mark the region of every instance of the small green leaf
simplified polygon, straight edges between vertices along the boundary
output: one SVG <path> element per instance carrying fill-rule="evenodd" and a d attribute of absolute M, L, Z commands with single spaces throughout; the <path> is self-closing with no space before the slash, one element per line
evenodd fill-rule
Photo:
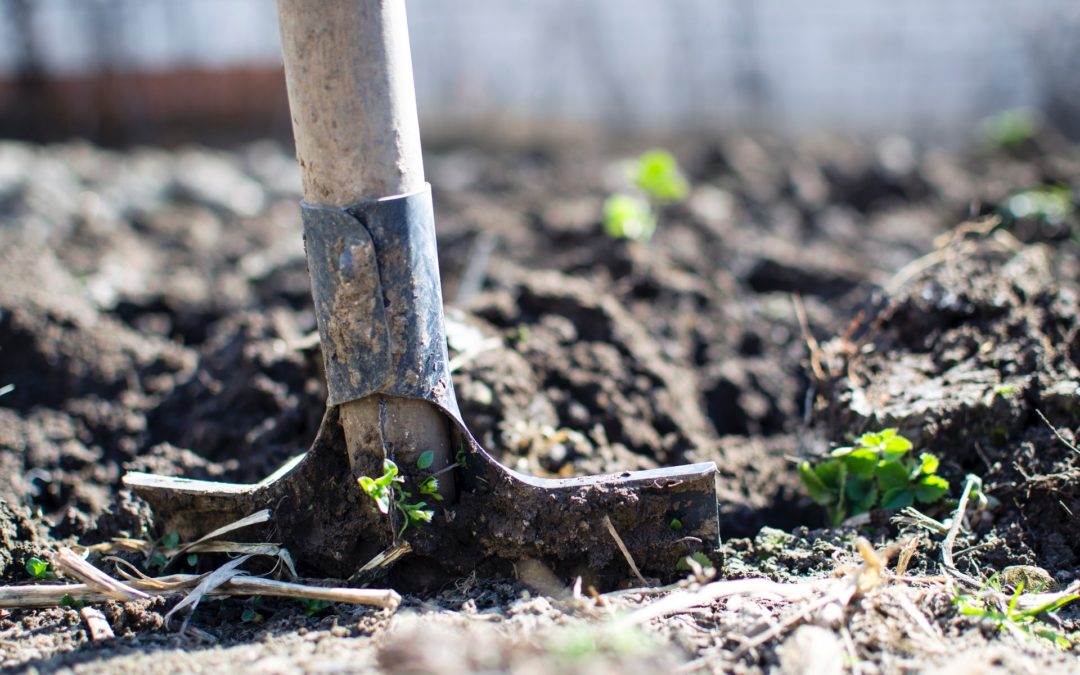
<path fill-rule="evenodd" d="M 436 454 L 431 450 L 427 450 L 420 454 L 416 462 L 418 469 L 425 470 L 432 466 Z"/>
<path fill-rule="evenodd" d="M 845 490 L 845 494 L 849 507 L 848 513 L 853 516 L 869 511 L 874 505 L 878 496 L 878 488 L 872 479 L 854 477 L 848 480 Z"/>
<path fill-rule="evenodd" d="M 840 458 L 846 466 L 849 472 L 853 475 L 862 478 L 868 478 L 874 475 L 878 464 L 878 454 L 872 450 L 864 448 L 860 448 L 854 450 Z"/>
<path fill-rule="evenodd" d="M 913 445 L 906 437 L 895 435 L 885 440 L 884 449 L 886 454 L 895 458 L 899 457 L 911 450 Z"/>
<path fill-rule="evenodd" d="M 681 200 L 685 198 L 689 190 L 688 182 L 682 174 L 674 157 L 671 153 L 665 150 L 654 149 L 643 153 L 634 164 L 632 176 L 635 185 L 657 202 L 671 202 Z"/>
<path fill-rule="evenodd" d="M 881 432 L 867 432 L 858 437 L 856 442 L 858 446 L 869 448 L 877 448 L 884 443 L 886 434 L 891 431 L 891 432 L 895 433 L 895 429 L 887 429 Z"/>
<path fill-rule="evenodd" d="M 918 473 L 924 475 L 928 476 L 936 473 L 939 467 L 939 460 L 935 455 L 928 453 L 920 453 L 920 463 Z"/>
<path fill-rule="evenodd" d="M 682 529 L 683 525 L 682 521 L 678 518 L 672 518 L 669 524 L 671 530 L 678 531 Z"/>
<path fill-rule="evenodd" d="M 812 469 L 818 478 L 833 492 L 839 493 L 847 474 L 847 469 L 843 462 L 839 459 L 831 459 L 822 462 Z"/>
<path fill-rule="evenodd" d="M 807 492 L 811 499 L 820 505 L 825 505 L 830 504 L 836 501 L 836 494 L 825 485 L 807 461 L 800 462 L 798 469 L 800 477 Z"/>
<path fill-rule="evenodd" d="M 907 489 L 910 485 L 910 478 L 908 469 L 902 463 L 895 461 L 883 461 L 879 463 L 876 473 L 879 485 L 882 491 L 886 493 L 893 489 Z"/>
<path fill-rule="evenodd" d="M 361 476 L 358 480 L 359 485 L 366 495 L 374 496 L 380 486 L 371 478 L 367 476 Z"/>
<path fill-rule="evenodd" d="M 934 475 L 925 475 L 915 484 L 915 496 L 921 503 L 932 503 L 942 498 L 949 491 L 949 484 L 944 478 Z"/>
<path fill-rule="evenodd" d="M 841 446 L 843 447 L 838 447 L 832 450 L 829 454 L 833 457 L 841 457 L 845 456 L 855 450 L 855 446 Z"/>
<path fill-rule="evenodd" d="M 242 621 L 246 623 L 259 623 L 263 621 L 263 616 L 252 607 L 245 607 L 241 616 Z"/>
<path fill-rule="evenodd" d="M 389 513 L 390 499 L 390 495 L 386 491 L 373 496 L 375 502 L 379 511 L 384 514 Z"/>
<path fill-rule="evenodd" d="M 331 602 L 319 599 L 301 600 L 304 609 L 305 615 L 310 618 L 330 607 L 331 607 Z"/>
<path fill-rule="evenodd" d="M 676 569 L 680 571 L 689 571 L 692 569 L 689 563 L 690 559 L 697 563 L 703 568 L 711 567 L 713 563 L 705 553 L 700 551 L 696 551 L 690 555 L 682 557 L 677 564 Z"/>
<path fill-rule="evenodd" d="M 63 607 L 79 610 L 85 606 L 85 601 L 81 599 L 76 599 L 69 594 L 64 594 L 61 599 L 60 604 Z"/>
<path fill-rule="evenodd" d="M 885 491 L 881 499 L 881 508 L 889 510 L 893 510 L 907 507 L 913 505 L 913 494 L 912 490 L 906 487 L 897 487 Z"/>
<path fill-rule="evenodd" d="M 36 557 L 31 557 L 25 561 L 25 567 L 27 571 L 34 579 L 43 580 L 52 576 L 49 570 L 49 562 Z"/>
<path fill-rule="evenodd" d="M 624 238 L 638 240 L 649 240 L 656 230 L 656 222 L 650 204 L 645 200 L 634 196 L 623 194 L 616 194 L 608 197 L 604 204 L 604 229 L 606 234 L 613 238 Z"/>
<path fill-rule="evenodd" d="M 161 544 L 164 549 L 174 549 L 179 545 L 180 539 L 179 534 L 175 532 L 168 532 L 161 539 Z"/>
<path fill-rule="evenodd" d="M 199 559 L 198 554 L 193 553 L 186 555 L 186 561 L 189 567 L 196 567 Z"/>

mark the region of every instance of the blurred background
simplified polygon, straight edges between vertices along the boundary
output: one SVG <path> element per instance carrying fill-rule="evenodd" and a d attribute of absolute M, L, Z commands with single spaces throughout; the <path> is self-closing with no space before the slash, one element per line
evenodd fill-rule
<path fill-rule="evenodd" d="M 426 138 L 532 139 L 594 133 L 666 137 L 740 130 L 792 135 L 821 131 L 870 136 L 898 133 L 920 141 L 955 145 L 971 139 L 973 126 L 987 115 L 1006 109 L 1033 108 L 1073 138 L 1080 132 L 1080 4 L 1072 0 L 821 0 L 811 3 L 785 0 L 562 0 L 408 0 L 419 107 Z M 39 141 L 83 137 L 105 144 L 204 142 L 229 144 L 261 137 L 289 138 L 289 121 L 280 58 L 275 3 L 271 0 L 0 0 L 0 135 Z"/>

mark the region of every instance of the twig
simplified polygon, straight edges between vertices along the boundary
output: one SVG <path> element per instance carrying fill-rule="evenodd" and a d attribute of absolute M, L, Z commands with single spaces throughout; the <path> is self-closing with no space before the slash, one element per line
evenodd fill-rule
<path fill-rule="evenodd" d="M 91 565 L 69 548 L 63 548 L 57 553 L 55 560 L 58 566 L 65 574 L 83 582 L 93 589 L 114 600 L 127 601 L 150 598 L 148 594 L 111 577 Z"/>
<path fill-rule="evenodd" d="M 746 642 L 733 653 L 734 658 L 739 659 L 748 652 L 782 634 L 793 625 L 804 620 L 817 611 L 834 602 L 839 602 L 842 606 L 846 606 L 854 596 L 858 589 L 854 579 L 845 582 L 831 592 L 806 605 L 797 612 L 781 622 Z"/>
<path fill-rule="evenodd" d="M 1075 453 L 1080 454 L 1080 450 L 1071 442 L 1066 439 L 1054 425 L 1053 426 L 1039 409 L 1034 409 L 1037 414 L 1052 431 L 1057 437 L 1060 440 Z"/>
<path fill-rule="evenodd" d="M 956 538 L 961 528 L 972 489 L 977 486 L 981 487 L 981 480 L 973 474 L 969 474 L 966 479 L 965 486 L 953 516 L 949 530 L 942 543 L 942 560 L 945 571 L 975 588 L 982 586 L 979 581 L 960 571 L 956 568 L 953 557 L 953 550 Z"/>
<path fill-rule="evenodd" d="M 811 369 L 818 381 L 825 382 L 827 378 L 825 371 L 821 364 L 822 351 L 820 345 L 812 333 L 801 296 L 793 293 L 791 297 L 792 305 L 804 339 L 809 351 Z"/>
<path fill-rule="evenodd" d="M 603 515 L 603 522 L 629 565 L 634 574 L 644 587 L 649 585 L 640 572 L 631 554 L 613 525 L 608 515 Z"/>
<path fill-rule="evenodd" d="M 785 584 L 762 578 L 717 581 L 706 585 L 695 591 L 677 591 L 631 613 L 616 621 L 619 625 L 639 625 L 651 620 L 707 604 L 724 597 L 740 595 L 774 595 L 790 600 L 805 598 L 812 594 L 814 586 L 806 583 L 796 584 Z"/>
<path fill-rule="evenodd" d="M 248 596 L 255 595 L 319 600 L 394 609 L 400 604 L 400 595 L 392 590 L 338 587 L 293 583 L 247 576 L 235 576 L 206 595 Z M 93 587 L 81 583 L 69 584 L 0 586 L 0 608 L 42 608 L 59 606 L 66 595 L 75 600 L 90 603 L 106 602 L 114 598 Z M 132 581 L 131 585 L 151 597 L 176 595 L 195 586 L 205 575 L 177 574 L 163 577 Z"/>
<path fill-rule="evenodd" d="M 388 548 L 376 555 L 350 577 L 350 581 L 354 581 L 368 573 L 376 569 L 389 566 L 411 551 L 411 546 L 406 540 L 399 540 Z"/>
<path fill-rule="evenodd" d="M 910 538 L 904 544 L 900 552 L 895 570 L 895 576 L 903 576 L 907 570 L 921 538 L 921 534 L 917 534 Z"/>

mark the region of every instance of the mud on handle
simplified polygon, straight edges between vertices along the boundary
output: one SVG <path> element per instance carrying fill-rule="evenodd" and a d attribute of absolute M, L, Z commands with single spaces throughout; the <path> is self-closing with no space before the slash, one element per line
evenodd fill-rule
<path fill-rule="evenodd" d="M 460 418 L 449 372 L 430 185 L 423 190 L 405 195 L 358 202 L 346 207 L 317 206 L 301 203 L 306 250 L 318 327 L 324 355 L 329 405 L 337 405 L 379 393 L 398 397 L 428 400 Z"/>

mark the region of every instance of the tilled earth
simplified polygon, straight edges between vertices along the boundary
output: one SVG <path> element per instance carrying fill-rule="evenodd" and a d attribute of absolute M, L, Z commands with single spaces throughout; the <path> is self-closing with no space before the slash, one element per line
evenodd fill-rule
<path fill-rule="evenodd" d="M 982 580 L 1012 564 L 1040 566 L 1062 587 L 1080 578 L 1080 453 L 1072 448 L 1080 398 L 1076 217 L 1072 212 L 1018 216 L 1013 194 L 1056 183 L 1080 192 L 1080 150 L 1048 133 L 1017 147 L 956 154 L 919 150 L 897 137 L 872 145 L 832 138 L 789 143 L 741 137 L 700 140 L 674 147 L 694 187 L 686 202 L 665 208 L 651 242 L 612 241 L 599 223 L 604 197 L 621 186 L 621 161 L 643 147 L 548 146 L 512 151 L 453 147 L 433 151 L 425 162 L 434 191 L 455 384 L 464 417 L 481 443 L 510 466 L 538 475 L 566 476 L 712 460 L 718 464 L 724 578 L 765 577 L 788 583 L 828 580 L 860 560 L 852 543 L 859 533 L 882 549 L 916 531 L 879 513 L 833 529 L 800 488 L 795 463 L 865 431 L 893 425 L 940 459 L 953 499 L 925 510 L 940 521 L 950 516 L 966 473 L 981 476 L 989 502 L 957 537 L 958 569 Z M 322 416 L 325 395 L 296 204 L 299 176 L 288 150 L 268 141 L 227 153 L 204 149 L 107 151 L 79 144 L 42 147 L 0 143 L 0 386 L 15 385 L 0 397 L 0 580 L 27 583 L 26 560 L 74 543 L 95 544 L 123 534 L 157 539 L 151 513 L 118 485 L 124 470 L 246 482 L 257 481 L 310 444 Z M 116 640 L 93 643 L 74 609 L 0 610 L 0 665 L 25 669 L 198 670 L 453 672 L 719 671 L 862 672 L 972 668 L 1076 670 L 1075 656 L 1046 640 L 1019 636 L 958 612 L 952 584 L 940 580 L 941 532 L 921 535 L 909 570 L 926 581 L 878 589 L 847 605 L 843 616 L 782 630 L 757 648 L 736 650 L 786 616 L 778 598 L 730 598 L 614 632 L 604 627 L 613 613 L 650 604 L 652 595 L 573 599 L 536 580 L 465 578 L 407 600 L 395 614 L 337 606 L 309 615 L 295 601 L 204 601 L 183 635 L 162 620 L 173 599 L 106 605 Z M 1067 608 L 1055 629 L 1067 637 L 1076 627 Z"/>

